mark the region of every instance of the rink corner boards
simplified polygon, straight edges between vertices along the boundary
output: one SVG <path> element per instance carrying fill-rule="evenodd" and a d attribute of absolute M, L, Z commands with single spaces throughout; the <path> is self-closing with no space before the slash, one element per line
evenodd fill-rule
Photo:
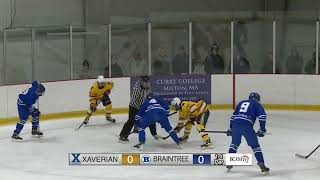
<path fill-rule="evenodd" d="M 269 110 L 284 110 L 303 111 L 320 111 L 320 105 L 299 105 L 279 104 L 263 104 L 266 109 Z M 63 112 L 58 113 L 54 113 L 42 114 L 40 120 L 42 121 L 51 120 L 72 118 L 81 117 L 85 117 L 87 110 L 83 110 L 79 111 Z M 213 105 L 209 105 L 209 109 L 212 110 L 231 110 L 232 108 L 232 104 L 211 104 Z M 10 117 L 8 118 L 0 118 L 0 125 L 8 125 L 16 123 L 18 121 L 18 117 Z M 128 108 L 113 108 L 113 114 L 123 114 L 128 113 Z M 104 109 L 99 109 L 96 114 L 99 115 L 103 115 L 104 113 Z"/>

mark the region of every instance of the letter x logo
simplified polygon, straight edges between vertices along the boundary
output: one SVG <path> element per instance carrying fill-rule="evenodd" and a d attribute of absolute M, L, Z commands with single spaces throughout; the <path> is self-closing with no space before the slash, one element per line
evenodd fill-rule
<path fill-rule="evenodd" d="M 80 163 L 79 156 L 80 158 L 80 154 L 78 153 L 72 153 L 73 158 L 72 162 L 75 163 Z"/>

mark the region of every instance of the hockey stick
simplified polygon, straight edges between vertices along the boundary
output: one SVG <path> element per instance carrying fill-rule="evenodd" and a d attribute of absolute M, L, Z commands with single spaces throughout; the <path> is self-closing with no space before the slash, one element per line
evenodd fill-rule
<path fill-rule="evenodd" d="M 175 111 L 175 112 L 168 114 L 167 117 L 169 117 L 177 113 L 179 111 Z M 134 133 L 138 133 L 137 132 L 133 130 L 133 131 L 129 133 L 129 135 Z"/>
<path fill-rule="evenodd" d="M 299 154 L 295 154 L 295 156 L 299 158 L 306 159 L 314 153 L 320 146 L 319 144 L 313 151 L 306 156 L 304 156 Z"/>
<path fill-rule="evenodd" d="M 214 133 L 225 133 L 226 135 L 227 131 L 214 131 L 216 130 L 209 131 L 205 130 L 200 132 Z M 273 133 L 267 133 L 269 132 L 265 133 L 265 135 L 270 135 Z M 257 133 L 256 132 L 256 134 L 257 134 Z"/>
<path fill-rule="evenodd" d="M 167 115 L 169 117 L 177 113 L 179 111 L 176 111 Z"/>
<path fill-rule="evenodd" d="M 164 137 L 161 138 L 164 140 L 165 140 L 169 138 L 170 136 L 170 134 Z M 189 122 L 188 122 L 184 124 L 180 129 L 184 128 L 188 123 L 189 125 Z"/>
<path fill-rule="evenodd" d="M 85 119 L 80 125 L 79 127 L 75 129 L 77 131 L 84 125 L 85 121 L 88 121 L 92 115 L 93 114 L 92 110 L 90 114 L 87 114 L 87 115 Z"/>
<path fill-rule="evenodd" d="M 227 131 L 213 131 L 215 130 L 211 131 L 203 130 L 205 131 L 201 131 L 201 132 L 212 133 L 227 133 Z"/>
<path fill-rule="evenodd" d="M 90 109 L 91 112 L 88 114 L 87 115 L 85 119 L 80 125 L 79 127 L 75 129 L 77 131 L 83 126 L 86 121 L 88 121 L 93 114 L 94 112 L 93 113 Z M 97 107 L 99 105 L 101 101 L 100 100 L 97 104 Z"/>

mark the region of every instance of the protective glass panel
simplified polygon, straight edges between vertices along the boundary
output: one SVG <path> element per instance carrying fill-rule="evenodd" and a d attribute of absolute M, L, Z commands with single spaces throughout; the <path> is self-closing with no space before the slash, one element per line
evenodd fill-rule
<path fill-rule="evenodd" d="M 40 28 L 35 30 L 35 78 L 42 81 L 68 80 L 70 79 L 70 44 L 69 27 L 58 27 L 56 28 Z"/>
<path fill-rule="evenodd" d="M 273 20 L 266 15 L 253 12 L 254 13 L 239 13 L 238 18 L 234 20 L 234 49 L 233 66 L 234 73 L 273 73 L 273 61 L 272 57 L 273 51 Z"/>
<path fill-rule="evenodd" d="M 231 41 L 231 37 L 230 22 L 228 21 L 216 19 L 205 19 L 193 23 L 193 48 L 192 67 L 193 73 L 200 74 L 219 74 L 228 73 L 227 68 L 230 64 Z"/>
<path fill-rule="evenodd" d="M 5 67 L 6 75 L 6 83 L 11 84 L 30 83 L 32 80 L 32 36 L 31 29 L 27 28 L 22 28 L 20 29 L 13 29 L 7 30 L 7 34 L 6 55 L 6 63 Z"/>
<path fill-rule="evenodd" d="M 74 26 L 73 29 L 73 36 L 72 40 L 73 44 L 72 48 L 73 52 L 73 79 L 82 79 L 95 78 L 99 75 L 105 75 L 106 78 L 109 75 L 104 73 L 105 68 L 108 66 L 108 26 L 96 26 L 78 27 Z"/>
<path fill-rule="evenodd" d="M 162 23 L 152 22 L 152 33 L 151 40 L 152 38 L 151 44 L 152 50 L 151 52 L 152 56 L 151 67 L 151 71 L 153 75 L 166 74 L 185 74 L 189 73 L 189 27 L 188 23 L 172 23 L 168 24 L 166 23 Z"/>
<path fill-rule="evenodd" d="M 277 42 L 277 59 L 278 63 L 276 64 L 278 69 L 283 73 L 288 74 L 316 74 L 316 22 L 313 17 L 312 13 L 308 12 L 289 12 L 284 15 L 279 16 L 277 23 L 277 38 L 279 39 Z"/>
<path fill-rule="evenodd" d="M 111 55 L 111 77 L 132 76 L 136 76 L 148 74 L 148 39 L 147 24 L 140 24 L 136 25 L 112 25 L 112 35 L 111 40 L 112 44 Z M 105 70 L 105 74 L 109 74 L 109 66 Z"/>
<path fill-rule="evenodd" d="M 0 84 L 4 84 L 4 75 L 5 71 L 4 66 L 3 49 L 3 33 L 4 35 L 3 31 L 0 31 Z"/>

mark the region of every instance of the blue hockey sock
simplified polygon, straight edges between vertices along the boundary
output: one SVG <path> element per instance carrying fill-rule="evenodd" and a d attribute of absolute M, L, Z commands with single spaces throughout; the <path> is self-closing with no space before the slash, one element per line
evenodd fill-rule
<path fill-rule="evenodd" d="M 139 129 L 139 141 L 140 143 L 144 143 L 146 139 L 145 137 L 145 133 L 144 129 L 140 130 L 142 129 Z"/>
<path fill-rule="evenodd" d="M 32 129 L 38 129 L 39 121 L 37 118 L 33 118 L 32 121 Z"/>
<path fill-rule="evenodd" d="M 253 150 L 255 154 L 256 160 L 259 162 L 257 163 L 261 163 L 264 164 L 264 160 L 261 148 L 259 147 L 255 147 L 257 148 L 253 148 Z"/>
<path fill-rule="evenodd" d="M 238 146 L 234 144 L 231 144 L 229 148 L 229 153 L 237 153 Z"/>
<path fill-rule="evenodd" d="M 169 133 L 171 138 L 177 143 L 179 142 L 179 139 L 175 131 L 173 130 L 172 129 Z"/>
<path fill-rule="evenodd" d="M 24 126 L 25 125 L 21 123 L 17 123 L 16 128 L 14 132 L 14 133 L 19 134 L 20 134 L 20 133 Z"/>

